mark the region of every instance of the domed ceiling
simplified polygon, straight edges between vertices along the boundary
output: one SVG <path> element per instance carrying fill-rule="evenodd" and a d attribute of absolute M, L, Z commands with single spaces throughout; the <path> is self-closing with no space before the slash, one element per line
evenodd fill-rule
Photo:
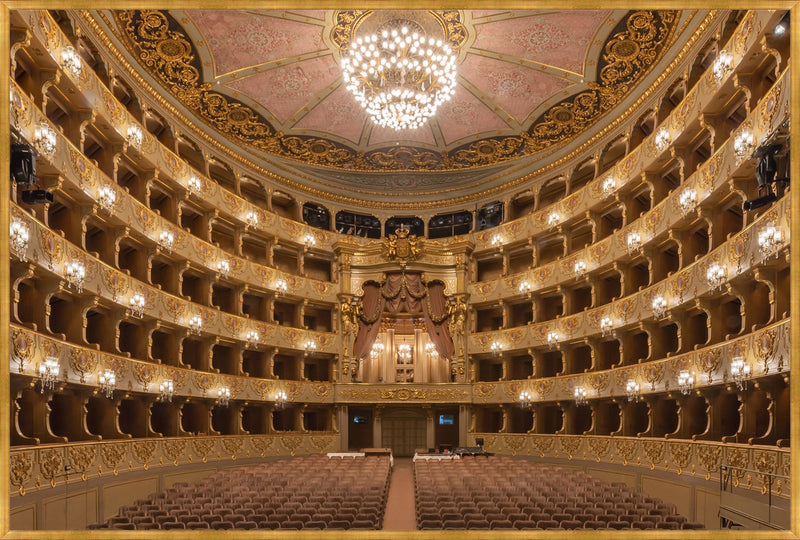
<path fill-rule="evenodd" d="M 678 37 L 691 17 L 686 12 L 597 10 L 471 11 L 356 11 L 172 10 L 168 11 L 109 11 L 98 14 L 121 48 L 171 100 L 195 117 L 198 125 L 218 131 L 232 148 L 242 148 L 280 175 L 323 192 L 342 190 L 371 196 L 394 192 L 443 198 L 496 185 L 511 166 L 529 166 L 608 124 L 615 117 L 609 114 L 631 96 L 657 64 L 680 49 Z M 442 37 L 457 53 L 457 83 L 454 96 L 421 129 L 397 131 L 376 126 L 344 85 L 340 64 L 343 50 L 357 37 L 391 19 L 415 20 L 435 37 Z"/>

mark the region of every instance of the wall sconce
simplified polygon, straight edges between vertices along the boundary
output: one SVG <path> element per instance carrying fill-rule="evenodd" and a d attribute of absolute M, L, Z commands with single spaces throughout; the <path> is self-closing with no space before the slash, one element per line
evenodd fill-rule
<path fill-rule="evenodd" d="M 633 379 L 628 379 L 626 386 L 626 393 L 628 402 L 638 402 L 640 398 L 640 387 L 638 383 Z"/>
<path fill-rule="evenodd" d="M 560 221 L 561 218 L 558 212 L 554 211 L 549 214 L 547 222 L 548 226 L 549 227 L 553 227 L 557 226 Z"/>
<path fill-rule="evenodd" d="M 376 341 L 372 346 L 370 351 L 370 355 L 373 360 L 379 359 L 383 354 L 385 350 L 384 343 Z"/>
<path fill-rule="evenodd" d="M 174 234 L 170 231 L 165 230 L 161 232 L 158 243 L 159 247 L 160 247 L 169 253 L 171 253 L 174 246 Z"/>
<path fill-rule="evenodd" d="M 428 342 L 425 346 L 425 351 L 427 355 L 429 360 L 434 360 L 432 361 L 438 360 L 439 354 L 435 346 L 432 342 Z"/>
<path fill-rule="evenodd" d="M 532 287 L 530 283 L 526 280 L 525 280 L 520 283 L 519 288 L 519 292 L 526 294 L 530 299 L 532 292 Z"/>
<path fill-rule="evenodd" d="M 666 128 L 662 127 L 656 134 L 654 139 L 654 143 L 656 148 L 659 152 L 665 149 L 669 145 L 671 141 L 671 137 L 669 133 Z"/>
<path fill-rule="evenodd" d="M 754 136 L 749 130 L 745 129 L 738 134 L 734 140 L 734 155 L 740 160 L 751 156 L 754 146 Z"/>
<path fill-rule="evenodd" d="M 196 195 L 200 195 L 202 191 L 202 185 L 200 181 L 197 177 L 193 175 L 187 181 L 187 185 L 189 192 Z"/>
<path fill-rule="evenodd" d="M 143 318 L 144 312 L 145 303 L 145 299 L 144 295 L 140 293 L 136 293 L 130 298 L 129 303 L 130 309 L 132 314 L 139 318 Z"/>
<path fill-rule="evenodd" d="M 11 249 L 20 261 L 25 262 L 27 259 L 27 249 L 28 249 L 30 233 L 27 224 L 19 218 L 14 218 L 10 224 L 10 245 Z"/>
<path fill-rule="evenodd" d="M 174 387 L 172 379 L 166 379 L 160 383 L 159 387 L 160 399 L 163 402 L 171 402 L 174 394 Z"/>
<path fill-rule="evenodd" d="M 494 234 L 491 240 L 491 246 L 494 248 L 501 250 L 504 244 L 504 238 L 499 234 Z"/>
<path fill-rule="evenodd" d="M 198 315 L 193 315 L 188 322 L 190 333 L 194 335 L 200 335 L 202 327 L 202 318 Z"/>
<path fill-rule="evenodd" d="M 287 284 L 284 279 L 280 279 L 278 280 L 277 280 L 274 286 L 276 293 L 280 296 L 287 293 L 288 288 Z"/>
<path fill-rule="evenodd" d="M 66 264 L 65 276 L 70 287 L 74 288 L 78 293 L 82 293 L 85 280 L 85 267 L 82 261 L 74 261 Z"/>
<path fill-rule="evenodd" d="M 51 128 L 47 122 L 42 121 L 35 129 L 34 146 L 39 153 L 51 160 L 57 147 L 57 140 L 55 131 Z"/>
<path fill-rule="evenodd" d="M 305 355 L 307 356 L 314 353 L 315 352 L 317 347 L 315 342 L 311 340 L 307 340 L 304 345 Z"/>
<path fill-rule="evenodd" d="M 225 278 L 229 277 L 230 269 L 230 263 L 226 260 L 220 260 L 217 264 L 217 271 L 219 275 Z"/>
<path fill-rule="evenodd" d="M 137 149 L 141 149 L 143 141 L 143 134 L 141 128 L 135 125 L 132 125 L 128 127 L 126 139 L 129 145 L 133 146 Z"/>
<path fill-rule="evenodd" d="M 554 331 L 552 331 L 547 334 L 547 342 L 550 349 L 551 350 L 552 350 L 557 346 L 559 338 L 559 334 Z"/>
<path fill-rule="evenodd" d="M 638 232 L 629 232 L 626 239 L 628 252 L 629 254 L 633 254 L 637 252 L 641 249 L 641 238 Z"/>
<path fill-rule="evenodd" d="M 730 369 L 732 377 L 739 391 L 743 391 L 747 385 L 747 379 L 749 379 L 751 374 L 751 368 L 749 363 L 745 363 L 743 356 L 737 356 L 733 358 Z"/>
<path fill-rule="evenodd" d="M 52 356 L 48 356 L 43 363 L 39 364 L 38 371 L 40 386 L 40 392 L 43 393 L 46 391 L 52 392 L 54 390 L 56 381 L 59 373 L 60 367 L 58 359 Z"/>
<path fill-rule="evenodd" d="M 577 386 L 574 391 L 574 397 L 576 406 L 581 406 L 586 404 L 588 395 L 588 391 L 582 386 Z"/>
<path fill-rule="evenodd" d="M 254 330 L 249 330 L 246 335 L 246 340 L 249 347 L 256 347 L 259 343 L 260 337 L 258 332 Z"/>
<path fill-rule="evenodd" d="M 610 317 L 606 316 L 601 319 L 600 323 L 600 327 L 603 337 L 607 337 L 608 335 L 612 334 L 613 330 L 613 322 Z"/>
<path fill-rule="evenodd" d="M 609 176 L 603 181 L 601 185 L 601 189 L 604 195 L 609 195 L 614 192 L 616 186 L 616 182 L 613 176 Z"/>
<path fill-rule="evenodd" d="M 782 243 L 782 232 L 769 221 L 760 231 L 758 237 L 758 242 L 760 250 L 763 253 L 765 258 L 769 256 L 774 252 L 777 257 L 777 252 Z"/>
<path fill-rule="evenodd" d="M 230 389 L 227 387 L 222 387 L 217 390 L 218 400 L 218 404 L 223 407 L 227 407 L 230 402 Z"/>
<path fill-rule="evenodd" d="M 525 409 L 529 409 L 533 407 L 533 398 L 532 394 L 527 391 L 522 391 L 519 396 L 518 399 L 521 407 Z"/>
<path fill-rule="evenodd" d="M 313 235 L 309 234 L 306 234 L 303 239 L 303 243 L 305 247 L 306 251 L 314 247 L 316 243 L 316 240 Z"/>
<path fill-rule="evenodd" d="M 576 280 L 581 278 L 585 276 L 587 269 L 586 263 L 581 260 L 574 262 L 573 271 Z"/>
<path fill-rule="evenodd" d="M 498 356 L 502 354 L 503 347 L 501 343 L 498 341 L 493 341 L 491 344 L 490 349 L 491 353 L 495 356 Z"/>
<path fill-rule="evenodd" d="M 713 64 L 712 71 L 714 79 L 718 84 L 729 73 L 733 71 L 733 59 L 732 55 L 723 49 L 719 53 Z"/>
<path fill-rule="evenodd" d="M 684 190 L 679 197 L 679 205 L 684 216 L 693 210 L 696 205 L 697 201 L 697 195 L 696 190 L 690 188 Z"/>
<path fill-rule="evenodd" d="M 689 395 L 693 387 L 694 383 L 694 373 L 690 374 L 688 370 L 680 370 L 678 380 L 679 389 L 683 395 Z"/>
<path fill-rule="evenodd" d="M 667 302 L 663 296 L 659 295 L 653 299 L 652 303 L 653 313 L 655 318 L 658 319 L 665 317 L 667 313 Z"/>
<path fill-rule="evenodd" d="M 61 56 L 63 68 L 68 70 L 76 76 L 80 76 L 82 69 L 82 59 L 72 46 L 67 46 L 62 52 Z"/>
<path fill-rule="evenodd" d="M 104 394 L 106 398 L 110 399 L 113 395 L 113 393 L 116 387 L 116 372 L 110 369 L 106 369 L 98 374 L 98 380 L 100 389 Z"/>
<path fill-rule="evenodd" d="M 285 408 L 287 401 L 287 394 L 283 390 L 276 392 L 274 399 L 276 408 L 281 409 Z"/>
<path fill-rule="evenodd" d="M 251 228 L 255 228 L 258 224 L 259 220 L 258 221 L 258 216 L 256 212 L 251 211 L 247 213 L 245 219 L 247 226 Z"/>
<path fill-rule="evenodd" d="M 713 290 L 715 290 L 722 286 L 726 279 L 727 275 L 727 268 L 713 261 L 708 267 L 707 272 L 707 280 L 709 287 Z"/>
<path fill-rule="evenodd" d="M 109 214 L 112 214 L 117 200 L 117 194 L 115 190 L 108 186 L 102 186 L 98 191 L 97 201 L 100 207 Z"/>

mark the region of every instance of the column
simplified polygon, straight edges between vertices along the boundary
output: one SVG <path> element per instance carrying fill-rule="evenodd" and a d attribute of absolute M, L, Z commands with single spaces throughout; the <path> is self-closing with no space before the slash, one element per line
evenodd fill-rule
<path fill-rule="evenodd" d="M 436 448 L 435 434 L 434 411 L 432 407 L 426 407 L 426 444 L 427 448 Z"/>
<path fill-rule="evenodd" d="M 463 404 L 459 406 L 459 431 L 458 444 L 462 447 L 468 446 L 468 429 L 470 421 L 470 414 L 469 405 Z"/>
<path fill-rule="evenodd" d="M 337 407 L 336 414 L 337 425 L 340 436 L 340 451 L 348 451 L 349 447 L 349 409 L 347 405 L 341 405 Z"/>
<path fill-rule="evenodd" d="M 382 407 L 376 407 L 374 415 L 373 434 L 373 448 L 380 448 L 382 445 L 382 436 L 381 419 Z"/>

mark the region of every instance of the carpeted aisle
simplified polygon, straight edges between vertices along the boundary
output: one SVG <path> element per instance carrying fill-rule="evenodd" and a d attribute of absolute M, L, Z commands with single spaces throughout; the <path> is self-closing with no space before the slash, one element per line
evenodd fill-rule
<path fill-rule="evenodd" d="M 413 472 L 412 458 L 395 458 L 394 467 L 392 473 L 383 524 L 383 530 L 393 530 L 397 531 L 410 530 L 416 530 Z"/>

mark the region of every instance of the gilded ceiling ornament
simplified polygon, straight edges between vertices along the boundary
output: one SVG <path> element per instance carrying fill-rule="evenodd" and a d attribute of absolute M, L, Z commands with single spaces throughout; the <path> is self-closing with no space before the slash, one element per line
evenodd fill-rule
<path fill-rule="evenodd" d="M 132 10 L 114 12 L 115 19 L 128 49 L 151 74 L 178 99 L 210 125 L 230 139 L 270 153 L 316 165 L 352 170 L 386 171 L 391 170 L 458 170 L 498 163 L 524 156 L 573 140 L 622 101 L 652 68 L 668 48 L 678 25 L 680 12 L 666 10 L 629 12 L 606 43 L 599 61 L 598 82 L 589 82 L 589 90 L 556 104 L 534 121 L 528 130 L 517 136 L 494 137 L 472 142 L 442 153 L 415 147 L 389 147 L 363 153 L 337 142 L 304 135 L 287 135 L 278 131 L 261 115 L 233 98 L 213 91 L 210 83 L 202 81 L 199 56 L 183 27 L 167 11 Z M 354 27 L 372 11 L 338 11 L 336 15 L 331 37 L 333 43 L 341 48 L 351 41 Z M 457 49 L 467 42 L 469 36 L 457 10 L 430 11 L 445 29 L 451 46 Z"/>
<path fill-rule="evenodd" d="M 398 260 L 403 268 L 408 261 L 417 259 L 422 253 L 424 240 L 410 233 L 403 225 L 395 231 L 395 234 L 390 234 L 383 242 L 384 257 L 392 261 Z"/>

